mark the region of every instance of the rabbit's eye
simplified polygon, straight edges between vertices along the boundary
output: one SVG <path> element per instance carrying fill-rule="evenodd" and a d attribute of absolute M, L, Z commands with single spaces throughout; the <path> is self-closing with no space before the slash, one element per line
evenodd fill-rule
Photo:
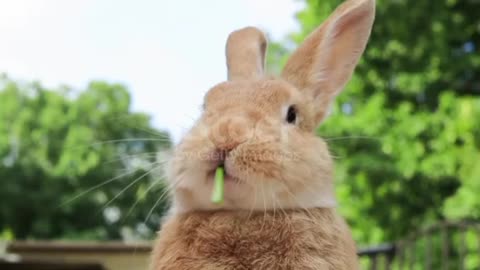
<path fill-rule="evenodd" d="M 296 108 L 292 105 L 291 107 L 290 105 L 287 111 L 286 120 L 289 123 L 294 124 L 296 121 L 297 112 Z"/>

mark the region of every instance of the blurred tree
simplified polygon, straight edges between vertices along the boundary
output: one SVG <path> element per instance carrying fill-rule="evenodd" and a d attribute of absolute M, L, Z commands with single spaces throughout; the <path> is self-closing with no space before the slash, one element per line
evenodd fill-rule
<path fill-rule="evenodd" d="M 416 0 L 377 0 L 377 14 L 369 44 L 352 80 L 338 99 L 331 116 L 318 131 L 319 135 L 326 137 L 337 159 L 336 178 L 338 186 L 337 192 L 341 210 L 352 226 L 355 237 L 362 244 L 393 240 L 406 235 L 410 231 L 440 219 L 480 219 L 480 121 L 480 19 L 480 2 L 471 0 L 420 1 Z M 324 20 L 342 0 L 307 0 L 305 8 L 297 16 L 301 26 L 301 31 L 290 36 L 288 40 L 272 47 L 269 56 L 269 66 L 277 72 L 285 62 L 289 51 Z"/>
<path fill-rule="evenodd" d="M 130 112 L 130 95 L 122 85 L 93 82 L 83 91 L 77 93 L 69 89 L 49 90 L 36 83 L 15 82 L 2 75 L 0 79 L 0 233 L 18 238 L 83 238 L 110 239 L 132 237 L 148 237 L 158 228 L 159 218 L 157 214 L 146 223 L 142 223 L 162 192 L 161 173 L 157 153 L 170 145 L 168 134 L 156 130 L 150 126 L 150 119 L 146 114 Z M 154 213 L 160 213 L 165 206 L 163 201 Z M 140 200 L 134 211 L 129 212 L 129 208 L 135 204 L 136 200 Z"/>

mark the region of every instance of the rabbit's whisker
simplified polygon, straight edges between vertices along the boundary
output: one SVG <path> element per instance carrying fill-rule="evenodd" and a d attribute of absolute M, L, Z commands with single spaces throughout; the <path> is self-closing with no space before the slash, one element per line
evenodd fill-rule
<path fill-rule="evenodd" d="M 160 142 L 166 142 L 170 143 L 170 139 L 156 138 L 124 138 L 126 139 L 121 139 L 107 140 L 94 142 L 90 144 L 69 147 L 65 148 L 71 150 L 76 150 L 85 148 L 89 148 L 102 145 L 108 144 L 112 144 L 122 142 L 134 142 L 139 141 L 146 142 L 144 141 Z"/>
<path fill-rule="evenodd" d="M 151 152 L 145 152 L 134 154 L 125 155 L 121 155 L 119 158 L 113 159 L 108 160 L 102 163 L 102 165 L 112 163 L 123 160 L 131 158 L 135 158 L 140 156 L 146 156 L 147 158 L 151 157 L 155 157 L 159 152 L 157 151 L 153 151 Z"/>
<path fill-rule="evenodd" d="M 314 220 L 314 216 L 313 215 L 308 208 L 304 207 L 299 201 L 296 195 L 292 193 L 289 187 L 284 182 L 280 181 L 278 182 L 281 183 L 285 189 L 286 192 L 299 204 L 300 208 L 306 211 L 309 216 L 311 220 Z"/>
<path fill-rule="evenodd" d="M 276 203 L 277 203 L 273 190 L 270 190 L 270 193 L 273 206 L 273 223 L 275 223 L 276 213 Z"/>
<path fill-rule="evenodd" d="M 120 196 L 127 190 L 137 183 L 141 180 L 143 179 L 153 171 L 157 169 L 159 169 L 161 168 L 157 166 L 149 170 L 145 173 L 140 176 L 134 180 L 128 185 L 119 192 L 110 200 L 104 205 L 100 211 L 101 212 L 102 212 L 116 199 Z"/>
<path fill-rule="evenodd" d="M 120 179 L 135 172 L 136 171 L 127 171 L 127 173 L 121 174 L 107 180 L 94 186 L 83 191 L 79 193 L 72 198 L 60 204 L 59 207 L 61 207 L 66 206 L 66 205 L 71 203 L 77 199 L 93 191 L 110 183 Z"/>
<path fill-rule="evenodd" d="M 277 208 L 283 213 L 284 217 L 284 218 L 288 218 L 288 214 L 285 211 L 281 206 L 280 204 L 280 207 Z M 272 192 L 272 193 L 274 197 L 273 199 L 275 200 L 275 204 L 278 203 L 278 198 L 274 196 L 273 191 Z M 287 220 L 283 220 L 280 222 L 284 222 Z"/>
<path fill-rule="evenodd" d="M 138 203 L 147 196 L 148 192 L 151 190 L 160 183 L 161 183 L 162 179 L 163 178 L 160 178 L 152 182 L 143 193 L 139 196 L 134 203 L 130 208 L 127 213 L 124 217 L 124 219 L 128 218 Z"/>
<path fill-rule="evenodd" d="M 154 210 L 170 191 L 172 190 L 179 184 L 184 180 L 182 179 L 181 179 L 169 185 L 163 192 L 156 201 L 153 206 L 149 211 L 143 223 L 146 224 L 153 213 Z"/>
<path fill-rule="evenodd" d="M 252 185 L 254 190 L 254 201 L 253 206 L 252 204 L 248 217 L 247 215 L 247 220 L 249 220 L 251 216 L 251 215 L 253 212 L 257 202 L 257 189 L 256 185 Z M 247 171 L 247 175 L 249 174 Z"/>
<path fill-rule="evenodd" d="M 328 142 L 329 141 L 343 140 L 352 139 L 361 139 L 372 140 L 381 141 L 381 139 L 376 137 L 366 136 L 341 136 L 339 137 L 324 137 L 324 140 Z"/>
<path fill-rule="evenodd" d="M 262 226 L 260 231 L 262 231 L 262 233 L 265 225 L 267 212 L 266 202 L 265 199 L 265 195 L 263 182 L 261 182 L 262 192 L 263 204 L 264 208 L 263 217 L 263 221 Z"/>

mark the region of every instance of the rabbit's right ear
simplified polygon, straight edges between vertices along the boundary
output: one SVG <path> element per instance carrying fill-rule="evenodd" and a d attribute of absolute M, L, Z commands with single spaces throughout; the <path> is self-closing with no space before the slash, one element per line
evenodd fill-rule
<path fill-rule="evenodd" d="M 267 42 L 264 34 L 258 29 L 254 27 L 247 27 L 231 33 L 228 38 L 226 47 L 226 51 L 228 74 L 228 80 L 232 81 L 236 80 L 261 79 L 264 75 L 265 57 Z"/>
<path fill-rule="evenodd" d="M 350 78 L 357 63 L 366 46 L 374 20 L 375 8 L 375 0 L 347 0 L 340 6 L 333 13 L 322 25 L 309 35 L 302 45 L 296 50 L 288 61 L 282 73 L 282 77 L 298 88 L 314 101 L 315 109 L 315 120 L 317 124 L 325 117 L 334 98 L 344 87 Z"/>

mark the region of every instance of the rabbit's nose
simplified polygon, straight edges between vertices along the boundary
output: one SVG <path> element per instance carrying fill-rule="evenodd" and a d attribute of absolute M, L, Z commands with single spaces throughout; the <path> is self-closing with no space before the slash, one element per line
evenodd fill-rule
<path fill-rule="evenodd" d="M 215 123 L 211 128 L 209 132 L 209 138 L 212 142 L 219 150 L 226 151 L 231 151 L 240 144 L 248 140 L 251 133 L 248 120 L 244 119 L 240 117 L 224 117 Z"/>

